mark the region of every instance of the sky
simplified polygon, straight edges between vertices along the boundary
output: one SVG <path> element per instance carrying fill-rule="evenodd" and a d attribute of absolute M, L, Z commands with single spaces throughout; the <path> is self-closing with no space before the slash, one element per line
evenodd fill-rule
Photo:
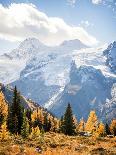
<path fill-rule="evenodd" d="M 97 46 L 100 44 L 110 43 L 116 40 L 116 0 L 0 0 L 0 54 L 10 51 L 18 46 L 20 42 L 29 37 L 34 37 L 38 39 L 45 44 L 51 46 L 59 45 L 61 43 L 65 40 L 79 39 L 81 41 L 85 44 L 91 46 Z"/>

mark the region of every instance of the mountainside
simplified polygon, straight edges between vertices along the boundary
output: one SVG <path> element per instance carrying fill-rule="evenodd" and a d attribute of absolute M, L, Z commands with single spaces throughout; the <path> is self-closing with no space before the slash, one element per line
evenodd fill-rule
<path fill-rule="evenodd" d="M 114 72 L 116 75 L 116 41 L 114 41 L 114 42 L 110 44 L 106 50 L 104 52 L 105 57 L 106 55 L 106 65 L 108 65 L 112 72 Z"/>
<path fill-rule="evenodd" d="M 12 103 L 13 95 L 13 89 L 9 86 L 4 86 L 4 85 L 0 83 L 0 92 L 1 90 L 4 95 L 5 99 L 8 104 L 11 104 Z M 39 107 L 39 105 L 35 103 L 30 100 L 30 101 L 25 98 L 24 96 L 20 95 L 21 102 L 22 106 L 26 109 L 30 109 L 33 110 L 38 107 Z"/>
<path fill-rule="evenodd" d="M 65 107 L 66 107 L 68 102 L 70 102 L 72 106 L 74 112 L 77 118 L 80 119 L 83 117 L 85 119 L 87 119 L 88 113 L 89 115 L 90 110 L 96 110 L 98 117 L 103 120 L 105 119 L 103 114 L 104 112 L 104 106 L 106 102 L 107 99 L 111 99 L 111 90 L 114 82 L 115 84 L 116 80 L 115 78 L 106 77 L 103 75 L 101 71 L 96 69 L 91 66 L 82 66 L 78 68 L 77 68 L 75 63 L 73 62 L 71 67 L 70 76 L 70 81 L 65 87 L 64 91 L 57 97 L 55 102 L 50 106 L 49 105 L 49 110 L 53 112 L 58 116 L 61 116 L 64 111 Z M 112 111 L 116 108 L 115 106 L 114 108 L 110 109 Z M 114 113 L 113 115 L 109 117 L 112 118 L 114 117 Z"/>
<path fill-rule="evenodd" d="M 29 38 L 24 41 L 20 44 L 18 48 L 9 53 L 0 56 L 0 81 L 5 84 L 9 84 L 13 86 L 17 84 L 17 87 L 26 98 L 30 98 L 34 101 L 47 108 L 59 116 L 63 111 L 63 107 L 67 106 L 67 102 L 71 102 L 75 112 L 78 118 L 82 117 L 83 110 L 88 109 L 84 113 L 84 117 L 86 118 L 88 114 L 90 109 L 95 109 L 99 112 L 99 117 L 104 117 L 103 110 L 101 113 L 99 108 L 103 108 L 107 101 L 107 100 L 111 100 L 111 89 L 114 83 L 116 83 L 115 64 L 116 58 L 115 53 L 115 42 L 111 44 L 107 49 L 106 45 L 99 47 L 92 48 L 88 47 L 77 40 L 64 41 L 61 45 L 54 47 L 49 47 L 43 44 L 38 40 L 34 38 Z M 115 109 L 115 106 L 111 106 L 111 111 Z"/>

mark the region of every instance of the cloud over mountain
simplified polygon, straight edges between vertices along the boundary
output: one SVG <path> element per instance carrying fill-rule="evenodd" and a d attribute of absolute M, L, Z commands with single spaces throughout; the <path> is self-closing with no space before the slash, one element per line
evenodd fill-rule
<path fill-rule="evenodd" d="M 43 42 L 48 45 L 56 45 L 61 43 L 62 41 L 67 40 L 74 39 L 78 39 L 84 43 L 88 45 L 93 45 L 97 43 L 97 42 L 96 38 L 87 33 L 82 27 L 72 26 L 68 25 L 63 19 L 56 17 L 50 17 L 48 16 L 44 13 L 38 10 L 35 5 L 31 4 L 25 4 L 23 3 L 17 4 L 14 3 L 7 7 L 2 6 L 4 5 L 0 5 L 0 19 L 2 19 L 0 22 L 0 38 L 12 41 L 20 41 L 26 38 L 31 37 L 35 37 L 42 41 Z"/>

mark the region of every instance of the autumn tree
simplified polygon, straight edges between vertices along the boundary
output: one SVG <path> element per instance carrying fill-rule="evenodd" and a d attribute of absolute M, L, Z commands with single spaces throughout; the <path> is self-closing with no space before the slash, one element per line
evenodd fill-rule
<path fill-rule="evenodd" d="M 116 135 L 116 119 L 112 120 L 112 121 L 110 125 L 110 131 L 115 137 Z"/>
<path fill-rule="evenodd" d="M 88 118 L 85 128 L 85 130 L 90 132 L 93 133 L 96 131 L 98 125 L 98 121 L 95 111 L 91 111 Z"/>
<path fill-rule="evenodd" d="M 32 127 L 32 131 L 30 135 L 30 138 L 36 138 L 40 136 L 40 130 L 38 126 L 34 127 L 36 128 Z"/>
<path fill-rule="evenodd" d="M 38 109 L 34 110 L 32 114 L 31 115 L 31 116 L 33 127 L 39 126 L 40 130 L 42 128 L 44 123 L 44 119 L 43 110 L 39 108 L 36 108 Z"/>
<path fill-rule="evenodd" d="M 5 120 L 6 120 L 8 113 L 8 106 L 5 100 L 4 96 L 2 92 L 0 92 L 0 127 Z"/>
<path fill-rule="evenodd" d="M 1 125 L 0 134 L 0 139 L 1 141 L 6 140 L 9 138 L 9 133 L 7 129 L 6 121 Z"/>
<path fill-rule="evenodd" d="M 75 133 L 75 127 L 76 129 L 73 117 L 73 115 L 70 103 L 69 103 L 67 107 L 63 118 L 64 118 L 63 123 L 63 133 L 67 135 L 74 135 Z"/>
<path fill-rule="evenodd" d="M 103 123 L 101 121 L 98 125 L 97 130 L 96 128 L 96 133 L 95 133 L 97 137 L 101 137 L 104 136 L 105 132 L 105 127 Z"/>
<path fill-rule="evenodd" d="M 83 118 L 82 118 L 79 123 L 77 129 L 78 132 L 82 132 L 85 131 L 85 123 Z"/>
<path fill-rule="evenodd" d="M 48 116 L 47 111 L 44 115 L 44 130 L 45 132 L 50 131 L 51 127 L 51 121 L 52 120 L 48 119 Z"/>

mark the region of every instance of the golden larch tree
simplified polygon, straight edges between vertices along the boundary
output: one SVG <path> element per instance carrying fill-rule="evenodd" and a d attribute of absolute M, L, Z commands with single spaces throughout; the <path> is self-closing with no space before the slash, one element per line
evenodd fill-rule
<path fill-rule="evenodd" d="M 0 139 L 1 141 L 6 140 L 9 138 L 9 133 L 7 129 L 6 121 L 1 125 L 0 134 Z"/>
<path fill-rule="evenodd" d="M 97 116 L 95 112 L 96 111 L 91 111 L 88 118 L 85 129 L 87 131 L 93 133 L 96 131 L 98 125 L 98 121 Z"/>
<path fill-rule="evenodd" d="M 85 129 L 85 123 L 83 118 L 82 118 L 79 123 L 78 126 L 77 130 L 79 131 L 77 132 L 83 132 Z"/>
<path fill-rule="evenodd" d="M 2 123 L 6 120 L 8 113 L 8 106 L 5 100 L 4 94 L 1 92 L 0 93 L 0 127 Z"/>
<path fill-rule="evenodd" d="M 105 132 L 105 127 L 103 123 L 101 122 L 100 122 L 96 130 L 96 133 L 95 133 L 97 137 L 101 137 L 104 136 Z"/>

